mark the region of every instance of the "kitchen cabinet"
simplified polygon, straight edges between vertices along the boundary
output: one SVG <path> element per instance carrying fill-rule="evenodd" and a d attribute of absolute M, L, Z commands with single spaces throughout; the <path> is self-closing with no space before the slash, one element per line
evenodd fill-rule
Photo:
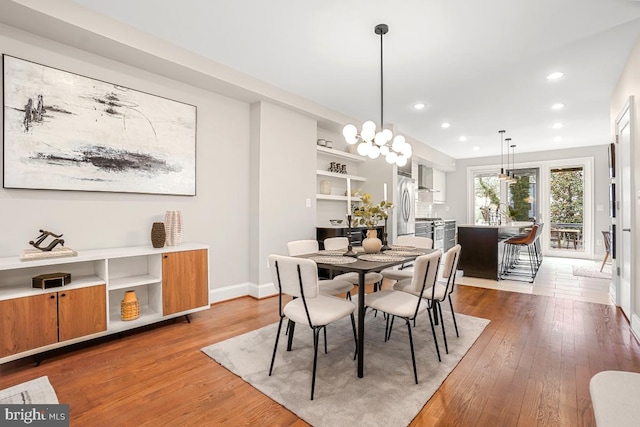
<path fill-rule="evenodd" d="M 444 244 L 443 249 L 445 252 L 456 245 L 456 220 L 445 220 L 444 231 Z"/>
<path fill-rule="evenodd" d="M 0 363 L 6 362 L 78 342 L 131 329 L 202 310 L 209 309 L 208 246 L 194 243 L 156 249 L 148 246 L 79 251 L 77 256 L 21 261 L 19 257 L 0 258 Z M 61 271 L 71 275 L 71 282 L 64 286 L 48 289 L 32 288 L 32 277 Z M 121 304 L 125 291 L 134 290 L 139 303 L 140 315 L 136 320 L 121 320 Z"/>
<path fill-rule="evenodd" d="M 433 173 L 433 186 L 434 190 L 433 195 L 433 203 L 446 203 L 446 173 L 436 169 L 432 169 Z"/>

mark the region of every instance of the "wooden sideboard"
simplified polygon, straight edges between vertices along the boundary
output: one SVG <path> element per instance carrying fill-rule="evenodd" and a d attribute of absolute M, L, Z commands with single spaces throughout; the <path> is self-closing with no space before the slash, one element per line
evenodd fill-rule
<path fill-rule="evenodd" d="M 208 246 L 200 244 L 181 244 L 183 245 L 155 249 L 149 246 L 80 251 L 77 256 L 24 261 L 16 257 L 0 258 L 0 363 L 6 362 L 71 344 L 181 316 L 209 308 L 209 279 Z M 71 273 L 71 281 L 68 285 L 46 289 L 32 288 L 32 277 L 50 273 Z M 140 306 L 140 316 L 134 320 L 121 320 L 121 304 L 125 291 L 135 290 Z"/>

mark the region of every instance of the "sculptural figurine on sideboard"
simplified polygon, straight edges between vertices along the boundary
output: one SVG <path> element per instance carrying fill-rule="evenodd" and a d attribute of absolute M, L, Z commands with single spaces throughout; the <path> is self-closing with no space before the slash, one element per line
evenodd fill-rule
<path fill-rule="evenodd" d="M 50 251 L 59 244 L 64 247 L 64 239 L 59 239 L 64 235 L 62 234 L 58 235 L 53 233 L 49 231 L 40 229 L 40 234 L 34 243 L 34 241 L 29 241 L 29 244 L 42 251 L 46 251 L 46 252 Z M 48 246 L 44 247 L 39 246 L 50 236 L 54 238 L 54 240 L 50 242 Z"/>

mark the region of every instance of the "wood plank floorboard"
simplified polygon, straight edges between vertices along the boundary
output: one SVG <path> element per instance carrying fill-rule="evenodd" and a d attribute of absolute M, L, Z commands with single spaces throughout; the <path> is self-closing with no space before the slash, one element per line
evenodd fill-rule
<path fill-rule="evenodd" d="M 70 404 L 71 426 L 239 426 L 306 426 L 304 422 L 199 351 L 204 346 L 277 322 L 278 298 L 258 300 L 244 297 L 213 305 L 210 310 L 191 315 L 191 324 L 182 318 L 130 332 L 56 350 L 45 354 L 41 366 L 35 366 L 31 357 L 0 365 L 0 390 L 43 375 L 48 376 L 61 402 Z M 640 372 L 640 346 L 632 334 L 625 316 L 616 307 L 550 297 L 463 286 L 458 286 L 454 294 L 455 312 L 491 319 L 490 323 L 471 349 L 413 421 L 412 426 L 595 426 L 589 391 L 589 379 L 600 370 L 624 370 Z M 456 340 L 452 329 L 447 336 L 450 341 Z"/>

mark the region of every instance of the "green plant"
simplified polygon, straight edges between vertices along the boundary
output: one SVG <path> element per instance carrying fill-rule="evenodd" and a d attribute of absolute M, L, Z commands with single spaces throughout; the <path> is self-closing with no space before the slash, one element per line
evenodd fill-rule
<path fill-rule="evenodd" d="M 388 214 L 393 208 L 393 204 L 394 203 L 382 200 L 379 204 L 374 204 L 371 200 L 371 195 L 367 193 L 361 194 L 362 205 L 361 205 L 353 211 L 353 217 L 352 221 L 353 225 L 363 225 L 370 229 L 376 226 L 380 220 L 388 219 Z"/>

